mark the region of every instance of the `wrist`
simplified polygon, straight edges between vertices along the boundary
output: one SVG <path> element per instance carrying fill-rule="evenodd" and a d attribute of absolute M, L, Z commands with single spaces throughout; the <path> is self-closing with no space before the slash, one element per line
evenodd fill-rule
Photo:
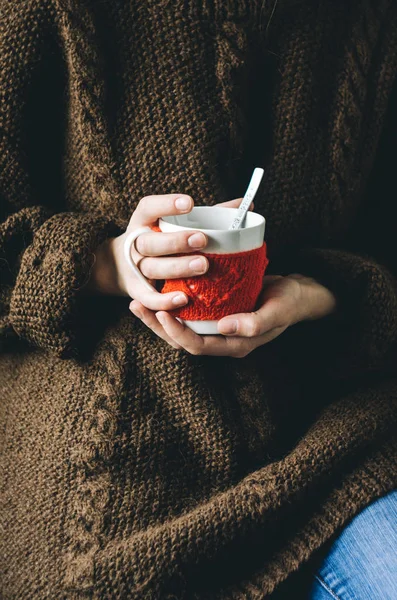
<path fill-rule="evenodd" d="M 116 295 L 126 296 L 130 296 L 127 287 L 127 283 L 122 275 L 126 271 L 124 255 L 124 243 L 126 235 L 125 233 L 117 237 L 111 238 L 108 241 L 109 262 L 112 266 L 112 271 L 113 275 L 112 286 Z"/>
<path fill-rule="evenodd" d="M 107 295 L 121 295 L 122 293 L 118 285 L 117 276 L 116 263 L 113 243 L 116 238 L 108 238 L 98 246 L 95 252 L 95 261 L 90 274 L 90 278 L 84 290 L 89 293 L 95 293 Z"/>
<path fill-rule="evenodd" d="M 297 321 L 308 320 L 314 320 L 322 318 L 334 313 L 337 311 L 337 299 L 331 290 L 312 277 L 296 273 L 287 276 L 297 281 L 300 286 L 300 295 L 301 299 L 299 303 L 299 308 L 297 312 Z"/>

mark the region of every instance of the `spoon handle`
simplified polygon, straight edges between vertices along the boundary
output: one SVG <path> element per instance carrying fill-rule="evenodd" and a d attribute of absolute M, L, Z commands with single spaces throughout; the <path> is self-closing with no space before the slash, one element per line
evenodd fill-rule
<path fill-rule="evenodd" d="M 228 229 L 233 230 L 238 229 L 242 227 L 242 224 L 248 211 L 250 205 L 258 189 L 262 179 L 264 173 L 264 169 L 260 168 L 255 168 L 254 170 L 249 184 L 243 199 L 239 207 L 237 215 Z"/>

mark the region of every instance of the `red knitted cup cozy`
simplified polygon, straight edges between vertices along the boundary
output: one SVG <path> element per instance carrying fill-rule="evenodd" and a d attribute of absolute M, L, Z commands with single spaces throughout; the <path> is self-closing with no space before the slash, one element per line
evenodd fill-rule
<path fill-rule="evenodd" d="M 224 254 L 196 252 L 207 257 L 209 261 L 209 268 L 206 274 L 192 278 L 166 280 L 161 292 L 182 291 L 190 298 L 188 304 L 180 308 L 170 311 L 173 315 L 189 321 L 202 320 L 218 320 L 225 316 L 236 313 L 253 311 L 262 288 L 263 278 L 268 262 L 265 241 L 261 247 L 253 250 Z M 152 226 L 153 231 L 161 231 L 158 226 Z"/>

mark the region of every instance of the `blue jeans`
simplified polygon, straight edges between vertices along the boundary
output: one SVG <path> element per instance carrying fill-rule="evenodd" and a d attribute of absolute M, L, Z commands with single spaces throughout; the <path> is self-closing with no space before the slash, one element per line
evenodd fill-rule
<path fill-rule="evenodd" d="M 315 577 L 307 600 L 397 600 L 397 489 L 373 502 L 348 523 L 339 536 L 332 544 Z"/>

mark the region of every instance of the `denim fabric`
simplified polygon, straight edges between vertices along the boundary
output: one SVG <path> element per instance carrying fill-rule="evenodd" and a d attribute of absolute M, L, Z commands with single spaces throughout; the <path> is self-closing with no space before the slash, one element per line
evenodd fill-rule
<path fill-rule="evenodd" d="M 347 525 L 339 536 L 332 544 L 316 575 L 307 600 L 397 600 L 397 489 L 370 504 Z"/>

